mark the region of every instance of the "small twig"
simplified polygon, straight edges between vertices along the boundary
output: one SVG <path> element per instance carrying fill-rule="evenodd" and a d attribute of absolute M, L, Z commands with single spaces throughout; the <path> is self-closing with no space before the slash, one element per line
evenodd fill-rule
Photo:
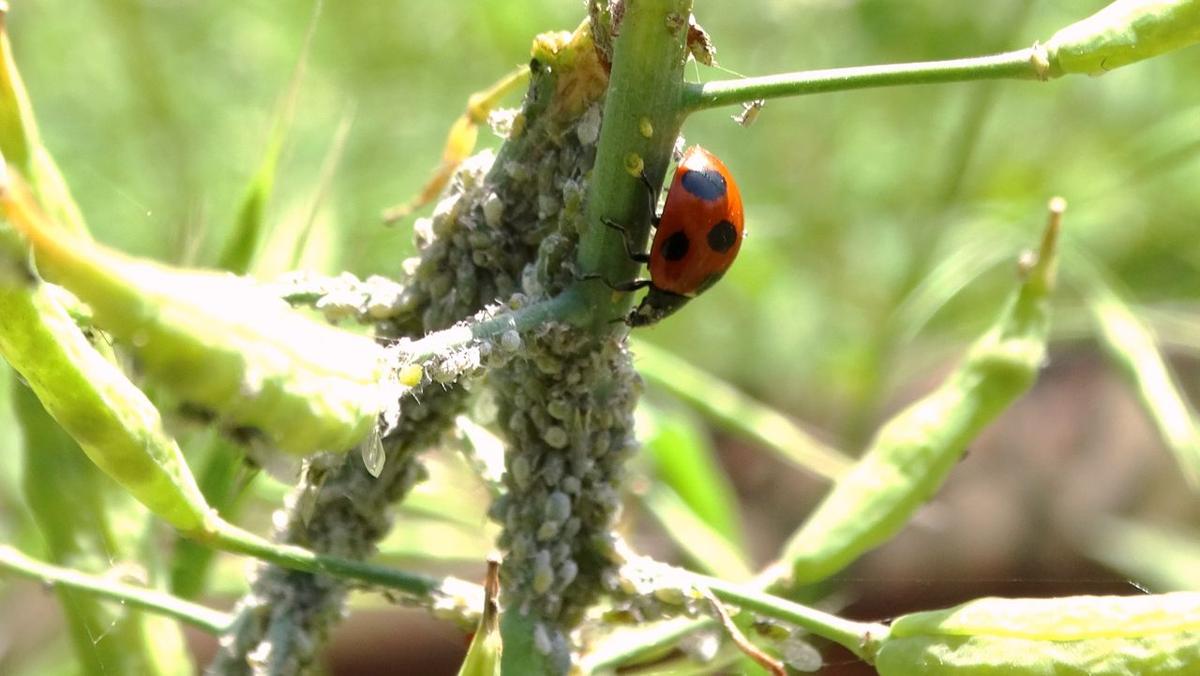
<path fill-rule="evenodd" d="M 1000 79 L 1047 80 L 1044 48 L 1035 47 L 987 56 L 938 61 L 846 67 L 689 84 L 684 90 L 682 106 L 690 112 L 721 106 L 774 98 L 878 87 Z"/>
<path fill-rule="evenodd" d="M 477 585 L 452 577 L 443 578 L 400 570 L 358 560 L 318 553 L 299 546 L 273 542 L 216 518 L 207 532 L 189 534 L 201 542 L 226 551 L 248 555 L 284 568 L 318 574 L 325 574 L 366 585 L 401 593 L 421 607 L 443 608 L 446 613 L 473 622 L 479 610 L 474 604 L 482 595 Z"/>
<path fill-rule="evenodd" d="M 125 583 L 106 577 L 82 573 L 73 569 L 60 567 L 30 558 L 11 546 L 0 545 L 0 570 L 6 570 L 41 582 L 49 586 L 70 588 L 176 619 L 213 634 L 219 634 L 227 630 L 233 618 L 225 613 L 187 601 L 163 592 Z"/>
<path fill-rule="evenodd" d="M 767 671 L 777 676 L 786 676 L 786 670 L 782 662 L 775 659 L 753 644 L 741 631 L 732 620 L 728 612 L 720 600 L 706 587 L 699 587 L 699 590 L 710 604 L 728 635 L 739 649 Z"/>

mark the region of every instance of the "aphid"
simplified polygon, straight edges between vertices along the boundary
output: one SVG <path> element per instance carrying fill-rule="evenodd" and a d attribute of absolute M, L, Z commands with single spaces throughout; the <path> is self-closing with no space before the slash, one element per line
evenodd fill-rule
<path fill-rule="evenodd" d="M 699 145 L 686 149 L 676 169 L 662 213 L 651 218 L 656 230 L 649 253 L 634 252 L 626 239 L 626 247 L 630 257 L 639 262 L 648 263 L 650 278 L 634 280 L 613 287 L 620 291 L 633 291 L 648 287 L 648 293 L 624 321 L 632 327 L 652 324 L 671 314 L 719 280 L 731 265 L 741 245 L 744 229 L 743 205 L 739 189 L 723 162 Z M 606 219 L 605 224 L 625 234 L 625 227 Z M 643 174 L 643 179 L 654 203 L 654 190 Z"/>
<path fill-rule="evenodd" d="M 742 111 L 735 115 L 730 118 L 743 127 L 749 127 L 756 121 L 765 104 L 765 99 L 758 99 L 742 104 Z"/>

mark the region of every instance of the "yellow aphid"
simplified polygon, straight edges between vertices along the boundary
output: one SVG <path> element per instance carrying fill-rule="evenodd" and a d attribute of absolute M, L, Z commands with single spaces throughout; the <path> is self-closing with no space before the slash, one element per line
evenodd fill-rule
<path fill-rule="evenodd" d="M 407 364 L 399 369 L 397 376 L 400 383 L 408 387 L 414 387 L 421 382 L 423 375 L 423 367 L 419 364 Z"/>

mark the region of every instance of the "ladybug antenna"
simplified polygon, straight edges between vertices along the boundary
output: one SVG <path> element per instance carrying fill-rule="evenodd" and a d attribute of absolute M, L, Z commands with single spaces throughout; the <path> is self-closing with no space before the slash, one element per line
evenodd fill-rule
<path fill-rule="evenodd" d="M 724 67 L 719 65 L 720 64 L 713 63 L 710 67 L 724 72 L 739 78 L 745 78 L 746 76 L 739 72 Z"/>

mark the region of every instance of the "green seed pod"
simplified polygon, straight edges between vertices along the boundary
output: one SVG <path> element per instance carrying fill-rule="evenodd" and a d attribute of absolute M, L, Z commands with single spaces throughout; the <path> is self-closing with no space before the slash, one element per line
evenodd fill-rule
<path fill-rule="evenodd" d="M 882 676 L 932 675 L 1078 676 L 1184 676 L 1200 673 L 1200 592 L 1179 592 L 1167 594 L 1126 597 L 1071 597 L 1052 599 L 979 599 L 952 608 L 903 616 L 892 623 L 889 634 L 881 640 L 874 664 Z"/>
<path fill-rule="evenodd" d="M 182 531 L 199 531 L 208 517 L 208 508 L 173 439 L 164 431 L 159 413 L 148 399 L 116 367 L 93 348 L 64 309 L 49 295 L 47 287 L 0 284 L 0 355 L 19 372 L 38 397 L 47 411 L 79 444 L 93 462 L 122 485 L 153 512 Z"/>
<path fill-rule="evenodd" d="M 1200 0 L 1117 0 L 1092 16 L 1065 27 L 1054 34 L 1044 45 L 1050 65 L 1049 75 L 1053 77 L 1071 73 L 1098 75 L 1128 64 L 1200 42 Z"/>
<path fill-rule="evenodd" d="M 933 495 L 970 442 L 995 417 L 1030 387 L 1044 358 L 1048 322 L 1047 297 L 1053 278 L 1058 219 L 1062 207 L 1052 207 L 1051 223 L 1047 229 L 1037 263 L 1028 271 L 1026 279 L 993 327 L 973 345 L 964 361 L 936 391 L 906 409 L 885 425 L 864 457 L 837 484 L 788 544 L 782 560 L 791 562 L 794 585 L 821 581 L 898 532 L 921 504 Z"/>
<path fill-rule="evenodd" d="M 29 509 L 45 541 L 49 560 L 83 573 L 112 574 L 113 560 L 124 561 L 138 558 L 143 542 L 126 534 L 145 529 L 145 509 L 97 468 L 69 435 L 49 415 L 30 388 L 14 383 L 14 408 L 24 439 L 22 490 Z M 123 604 L 112 604 L 83 591 L 56 584 L 55 588 L 81 674 L 134 673 L 150 676 L 190 673 L 189 662 L 180 625 L 167 618 L 133 611 Z M 103 641 L 96 641 L 96 632 L 103 630 Z"/>
<path fill-rule="evenodd" d="M 343 331 L 306 317 L 249 280 L 225 273 L 178 269 L 126 256 L 49 226 L 20 185 L 12 185 L 2 199 L 11 223 L 33 243 L 39 267 L 93 308 L 96 325 L 129 342 L 148 376 L 186 401 L 212 410 L 234 424 L 260 429 L 277 448 L 296 454 L 346 450 L 367 435 L 383 405 L 385 367 L 384 350 L 370 338 Z"/>

